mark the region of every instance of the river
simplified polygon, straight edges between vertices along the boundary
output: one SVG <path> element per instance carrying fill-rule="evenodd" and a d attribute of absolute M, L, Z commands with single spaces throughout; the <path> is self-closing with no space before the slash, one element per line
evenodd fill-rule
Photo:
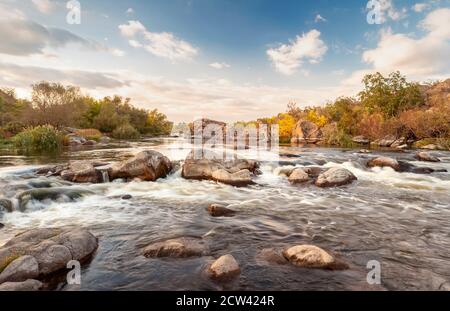
<path fill-rule="evenodd" d="M 83 266 L 81 290 L 369 290 L 429 290 L 450 289 L 450 173 L 436 173 L 425 175 L 396 172 L 389 168 L 365 168 L 364 161 L 369 157 L 381 154 L 405 160 L 415 165 L 446 169 L 450 172 L 450 152 L 436 152 L 442 162 L 436 163 L 419 162 L 413 159 L 414 152 L 375 151 L 371 154 L 359 154 L 358 150 L 318 148 L 280 147 L 281 163 L 259 156 L 262 174 L 255 180 L 257 184 L 249 187 L 237 188 L 208 181 L 190 181 L 182 179 L 180 171 L 156 182 L 107 183 L 82 186 L 96 193 L 74 201 L 64 200 L 29 203 L 25 212 L 6 213 L 0 220 L 5 226 L 0 232 L 0 245 L 24 229 L 50 227 L 80 226 L 88 229 L 99 238 L 99 248 L 91 261 Z M 137 142 L 65 151 L 56 157 L 22 156 L 6 150 L 0 150 L 0 197 L 10 198 L 49 179 L 31 174 L 38 166 L 81 159 L 93 159 L 101 161 L 118 161 L 141 149 L 154 149 L 166 155 L 172 160 L 183 160 L 190 151 L 189 146 L 179 144 L 176 139 L 150 139 Z M 241 265 L 242 275 L 232 283 L 219 284 L 208 279 L 202 272 L 211 257 L 180 259 L 149 259 L 140 255 L 140 248 L 152 242 L 182 236 L 203 237 L 212 246 L 212 258 L 231 253 Z M 291 265 L 277 265 L 261 262 L 256 255 L 264 248 L 281 248 L 298 244 L 313 244 L 337 254 L 350 265 L 350 269 L 343 271 L 328 271 L 298 268 Z M 288 163 L 304 166 L 342 166 L 350 170 L 359 180 L 345 187 L 323 189 L 312 185 L 290 185 L 286 177 L 277 175 L 277 168 Z M 234 218 L 213 218 L 205 210 L 210 203 L 224 204 L 238 212 Z M 372 286 L 366 282 L 367 262 L 377 260 L 381 265 L 382 286 Z M 54 289 L 69 290 L 73 288 L 61 281 Z M 132 200 L 121 200 L 124 194 L 132 195 Z M 60 179 L 52 178 L 54 185 L 61 186 Z"/>

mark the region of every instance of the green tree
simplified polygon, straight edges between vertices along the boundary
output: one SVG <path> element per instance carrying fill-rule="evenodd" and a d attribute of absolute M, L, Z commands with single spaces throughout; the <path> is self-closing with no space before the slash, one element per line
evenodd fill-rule
<path fill-rule="evenodd" d="M 415 107 L 422 105 L 424 101 L 421 94 L 419 86 L 417 83 L 410 83 L 405 80 L 407 79 L 398 72 L 391 73 L 388 77 L 384 77 L 381 73 L 370 74 L 365 76 L 363 80 L 364 85 L 364 89 L 359 95 L 362 106 L 370 113 L 377 112 L 381 112 L 387 117 L 391 117 L 396 116 L 403 111 Z"/>

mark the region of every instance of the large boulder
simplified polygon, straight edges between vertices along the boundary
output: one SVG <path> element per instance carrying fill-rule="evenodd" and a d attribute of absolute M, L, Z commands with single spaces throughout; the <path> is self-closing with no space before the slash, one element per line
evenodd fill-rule
<path fill-rule="evenodd" d="M 419 161 L 432 162 L 440 162 L 439 158 L 436 157 L 426 152 L 418 152 L 417 154 L 416 152 L 415 158 L 419 160 Z"/>
<path fill-rule="evenodd" d="M 234 278 L 240 274 L 240 268 L 238 263 L 233 256 L 228 254 L 221 257 L 211 264 L 208 270 L 208 272 L 211 278 L 222 281 L 226 281 L 230 280 Z"/>
<path fill-rule="evenodd" d="M 101 171 L 95 168 L 92 162 L 84 161 L 77 161 L 69 164 L 68 169 L 61 172 L 61 178 L 67 181 L 78 183 L 99 183 L 105 181 Z"/>
<path fill-rule="evenodd" d="M 185 237 L 187 238 L 182 237 L 182 238 L 171 239 L 164 241 L 154 243 L 149 245 L 143 249 L 142 253 L 145 257 L 150 258 L 156 258 L 167 257 L 178 258 L 197 257 L 201 256 L 205 254 L 207 250 L 205 243 L 200 239 Z"/>
<path fill-rule="evenodd" d="M 42 282 L 35 280 L 31 279 L 23 282 L 6 282 L 2 284 L 0 284 L 0 293 L 1 291 L 8 292 L 17 292 L 24 291 L 26 292 L 37 291 L 41 290 L 43 286 Z"/>
<path fill-rule="evenodd" d="M 308 174 L 304 169 L 300 168 L 295 168 L 291 174 L 290 174 L 288 179 L 290 183 L 294 184 L 298 184 L 308 182 L 309 180 L 310 179 Z"/>
<path fill-rule="evenodd" d="M 132 158 L 126 161 L 113 164 L 108 172 L 111 180 L 118 179 L 133 179 L 137 178 L 144 181 L 156 181 L 157 179 L 166 177 L 172 171 L 172 164 L 169 159 L 160 153 L 152 150 L 146 150 L 141 152 L 140 152 Z"/>
<path fill-rule="evenodd" d="M 66 135 L 65 142 L 66 145 L 73 146 L 80 146 L 84 145 L 87 141 L 84 137 L 76 135 L 76 134 L 73 133 L 71 134 Z"/>
<path fill-rule="evenodd" d="M 39 266 L 38 262 L 35 257 L 27 255 L 20 257 L 9 264 L 0 274 L 0 284 L 7 282 L 23 282 L 29 279 L 33 279 L 39 277 Z"/>
<path fill-rule="evenodd" d="M 289 248 L 283 251 L 283 256 L 291 263 L 296 266 L 301 267 L 308 268 L 331 269 L 344 269 L 348 267 L 345 264 L 337 261 L 334 256 L 330 254 L 324 250 L 316 246 L 312 245 L 298 245 Z"/>
<path fill-rule="evenodd" d="M 185 161 L 182 168 L 182 177 L 186 179 L 197 180 L 212 180 L 236 186 L 245 186 L 253 183 L 252 177 L 257 174 L 259 165 L 256 161 L 242 159 L 226 161 L 214 159 L 195 159 L 190 156 Z"/>
<path fill-rule="evenodd" d="M 319 142 L 323 140 L 323 134 L 320 128 L 314 123 L 310 121 L 304 120 L 300 120 L 296 125 L 295 129 L 294 129 L 291 142 L 294 144 L 309 143 L 314 144 Z"/>
<path fill-rule="evenodd" d="M 0 267 L 1 277 L 7 276 L 8 281 L 11 276 L 25 278 L 24 271 L 31 278 L 36 274 L 34 261 L 36 261 L 39 269 L 37 275 L 40 277 L 46 277 L 64 269 L 70 260 L 77 260 L 82 262 L 92 256 L 98 246 L 98 239 L 88 231 L 81 229 L 64 230 L 55 228 L 56 229 L 32 229 L 18 235 L 7 242 L 4 246 L 0 248 Z"/>
<path fill-rule="evenodd" d="M 401 166 L 399 162 L 396 160 L 392 158 L 386 157 L 378 157 L 368 161 L 367 166 L 370 167 L 390 167 L 395 170 L 398 171 L 402 170 L 401 169 Z"/>
<path fill-rule="evenodd" d="M 346 185 L 351 183 L 356 180 L 357 180 L 356 176 L 347 169 L 335 167 L 330 169 L 319 175 L 316 181 L 316 185 L 319 187 L 333 187 Z"/>
<path fill-rule="evenodd" d="M 215 171 L 212 173 L 212 179 L 218 182 L 234 186 L 246 186 L 254 183 L 252 180 L 252 174 L 249 170 L 245 169 L 234 173 L 230 173 L 230 172 L 224 169 L 220 169 Z"/>

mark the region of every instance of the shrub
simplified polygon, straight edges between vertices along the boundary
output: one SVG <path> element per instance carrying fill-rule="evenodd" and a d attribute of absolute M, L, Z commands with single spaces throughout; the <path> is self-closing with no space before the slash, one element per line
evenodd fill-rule
<path fill-rule="evenodd" d="M 56 129 L 50 125 L 42 125 L 44 126 L 31 127 L 27 128 L 22 132 L 17 135 L 13 138 L 13 143 L 17 148 L 29 151 L 45 152 L 46 151 L 55 151 L 61 148 L 63 140 L 63 135 Z"/>
<path fill-rule="evenodd" d="M 112 133 L 112 137 L 118 139 L 137 139 L 140 137 L 140 133 L 132 126 L 130 124 L 126 123 L 126 124 L 120 126 L 115 129 Z"/>
<path fill-rule="evenodd" d="M 75 134 L 78 136 L 84 137 L 85 139 L 90 140 L 99 141 L 102 136 L 102 134 L 99 130 L 95 129 L 79 129 L 81 130 L 77 130 Z"/>

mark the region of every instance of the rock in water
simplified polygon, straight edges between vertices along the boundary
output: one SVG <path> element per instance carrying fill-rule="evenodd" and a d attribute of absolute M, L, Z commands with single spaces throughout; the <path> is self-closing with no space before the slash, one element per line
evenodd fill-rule
<path fill-rule="evenodd" d="M 229 217 L 234 216 L 236 212 L 221 205 L 215 204 L 211 204 L 207 209 L 210 215 L 214 217 Z"/>
<path fill-rule="evenodd" d="M 147 150 L 139 153 L 129 160 L 122 162 L 113 164 L 109 171 L 110 180 L 119 179 L 133 179 L 137 178 L 144 181 L 156 181 L 157 179 L 166 177 L 172 169 L 172 164 L 169 159 L 160 153 L 152 150 Z"/>
<path fill-rule="evenodd" d="M 243 186 L 253 184 L 252 177 L 258 173 L 258 163 L 254 161 L 241 159 L 230 161 L 226 161 L 214 159 L 194 159 L 191 154 L 185 161 L 182 170 L 182 177 L 186 179 L 197 180 L 215 180 L 224 183 L 237 186 Z"/>
<path fill-rule="evenodd" d="M 165 257 L 182 258 L 202 256 L 206 251 L 206 247 L 201 239 L 189 238 L 177 238 L 151 244 L 143 249 L 143 255 L 148 258 L 156 258 Z"/>
<path fill-rule="evenodd" d="M 78 162 L 73 162 L 69 164 L 69 168 L 61 172 L 61 178 L 67 181 L 78 183 L 99 183 L 103 182 L 103 177 L 101 172 L 95 168 L 91 162 L 83 161 L 76 161 Z"/>
<path fill-rule="evenodd" d="M 283 256 L 290 262 L 295 265 L 300 267 L 313 268 L 328 268 L 334 265 L 335 261 L 334 257 L 322 249 L 316 246 L 312 245 L 298 245 L 288 249 L 283 252 Z"/>
<path fill-rule="evenodd" d="M 69 230 L 55 229 L 32 229 L 20 234 L 13 238 L 0 248 L 0 271 L 4 272 L 0 275 L 4 277 L 3 273 L 7 273 L 8 278 L 12 276 L 18 277 L 24 274 L 24 272 L 29 273 L 29 278 L 35 273 L 34 268 L 33 259 L 38 263 L 38 275 L 42 277 L 49 276 L 61 270 L 66 268 L 67 263 L 71 260 L 77 260 L 82 262 L 93 254 L 98 246 L 97 238 L 87 231 L 80 229 Z"/>
<path fill-rule="evenodd" d="M 283 265 L 288 263 L 288 262 L 279 251 L 276 250 L 272 248 L 267 248 L 262 250 L 258 253 L 256 257 L 256 261 L 259 263 L 263 263 L 278 264 Z"/>
<path fill-rule="evenodd" d="M 133 198 L 132 195 L 124 195 L 120 198 L 123 200 L 129 200 Z"/>
<path fill-rule="evenodd" d="M 18 197 L 20 211 L 25 211 L 27 205 L 31 200 L 42 201 L 47 200 L 51 200 L 55 201 L 61 198 L 67 198 L 71 200 L 75 200 L 80 198 L 86 195 L 93 195 L 94 193 L 88 190 L 80 188 L 74 187 L 69 187 L 65 188 L 45 188 L 28 190 L 22 193 Z"/>
<path fill-rule="evenodd" d="M 0 224 L 0 230 L 4 228 L 5 225 L 1 223 Z"/>
<path fill-rule="evenodd" d="M 231 173 L 224 169 L 220 169 L 215 171 L 212 173 L 212 179 L 219 182 L 230 185 L 235 186 L 245 186 L 253 184 L 252 177 L 252 175 L 250 171 L 246 169 L 233 173 Z"/>
<path fill-rule="evenodd" d="M 9 213 L 13 212 L 13 205 L 11 201 L 7 199 L 0 199 L 0 215 L 2 211 Z"/>
<path fill-rule="evenodd" d="M 9 291 L 13 292 L 24 291 L 38 291 L 42 289 L 43 285 L 44 284 L 39 281 L 35 280 L 28 280 L 24 282 L 8 282 L 1 284 L 0 285 L 0 291 Z"/>
<path fill-rule="evenodd" d="M 26 255 L 27 256 L 22 256 L 10 263 L 0 274 L 0 284 L 6 282 L 23 282 L 29 279 L 33 279 L 39 277 L 39 265 L 37 261 L 34 257 Z"/>
<path fill-rule="evenodd" d="M 310 179 L 308 173 L 304 170 L 301 168 L 296 168 L 290 175 L 288 179 L 292 184 L 298 184 L 307 182 Z"/>
<path fill-rule="evenodd" d="M 339 168 L 335 167 L 337 168 L 332 168 L 321 174 L 317 177 L 316 185 L 320 187 L 331 187 L 347 185 L 358 179 L 348 170 L 343 168 Z"/>
<path fill-rule="evenodd" d="M 240 274 L 240 268 L 238 263 L 233 256 L 228 254 L 223 256 L 218 259 L 209 267 L 208 271 L 211 278 L 222 281 L 227 281 L 232 279 Z"/>
<path fill-rule="evenodd" d="M 430 154 L 426 152 L 418 152 L 414 157 L 420 161 L 433 162 L 440 162 L 440 161 L 437 157 L 433 156 Z"/>
<path fill-rule="evenodd" d="M 368 167 L 390 167 L 395 170 L 398 171 L 402 170 L 401 169 L 400 163 L 396 160 L 392 158 L 386 157 L 377 157 L 377 158 L 369 160 L 367 164 Z"/>

